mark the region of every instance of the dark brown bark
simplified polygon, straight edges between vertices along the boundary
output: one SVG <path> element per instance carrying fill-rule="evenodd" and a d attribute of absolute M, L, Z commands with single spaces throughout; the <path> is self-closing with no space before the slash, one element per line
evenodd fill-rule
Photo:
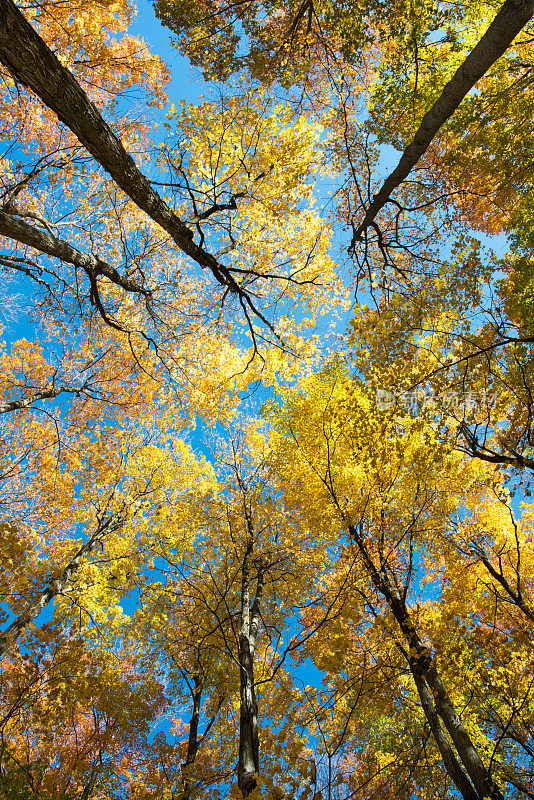
<path fill-rule="evenodd" d="M 182 766 L 182 788 L 179 796 L 180 800 L 190 800 L 192 787 L 192 783 L 191 776 L 199 746 L 198 731 L 203 688 L 201 678 L 197 675 L 193 675 L 193 684 L 190 688 L 193 702 L 193 705 L 189 729 L 188 742 L 186 757 Z"/>
<path fill-rule="evenodd" d="M 132 201 L 166 231 L 182 251 L 202 267 L 210 270 L 218 282 L 246 302 L 258 317 L 263 318 L 253 307 L 247 295 L 236 282 L 228 268 L 194 242 L 192 231 L 173 211 L 153 188 L 149 180 L 139 169 L 132 158 L 68 69 L 64 67 L 11 0 L 0 0 L 0 60 L 20 83 L 32 90 L 59 118 L 71 131 Z"/>
<path fill-rule="evenodd" d="M 411 619 L 405 603 L 392 585 L 383 568 L 377 569 L 369 553 L 359 529 L 349 523 L 348 528 L 352 540 L 356 545 L 361 555 L 367 572 L 376 590 L 384 597 L 404 636 L 409 650 L 410 668 L 412 672 L 417 672 L 426 683 L 433 698 L 434 705 L 452 741 L 460 759 L 479 797 L 494 800 L 505 800 L 502 792 L 483 763 L 449 696 L 436 668 L 430 651 L 423 643 Z"/>
<path fill-rule="evenodd" d="M 193 679 L 193 689 L 192 693 L 193 703 L 193 707 L 189 731 L 188 742 L 188 748 L 184 765 L 185 770 L 190 765 L 194 763 L 198 748 L 198 727 L 199 723 L 202 694 L 202 683 L 199 676 L 195 675 Z"/>
<path fill-rule="evenodd" d="M 457 759 L 439 719 L 431 694 L 425 681 L 417 669 L 412 668 L 412 674 L 420 699 L 422 708 L 439 751 L 447 773 L 450 777 L 464 800 L 480 800 L 477 794 Z"/>
<path fill-rule="evenodd" d="M 99 520 L 97 528 L 88 540 L 78 551 L 59 575 L 51 580 L 47 588 L 41 592 L 37 596 L 0 636 L 0 659 L 9 647 L 14 644 L 26 626 L 33 622 L 52 599 L 63 591 L 67 585 L 73 578 L 80 565 L 83 558 L 89 554 L 104 539 L 106 535 L 120 529 L 124 523 L 125 516 L 120 513 L 114 513 Z"/>
<path fill-rule="evenodd" d="M 481 555 L 481 561 L 495 580 L 499 582 L 511 599 L 528 619 L 532 622 L 534 622 L 534 613 L 525 602 L 521 594 L 513 589 L 502 573 L 497 572 L 489 560 L 485 555 Z"/>
<path fill-rule="evenodd" d="M 405 149 L 395 170 L 387 177 L 379 191 L 373 198 L 362 221 L 354 232 L 350 250 L 354 250 L 357 242 L 362 240 L 365 232 L 375 219 L 378 213 L 388 201 L 392 193 L 404 180 L 420 158 L 424 154 L 441 127 L 448 121 L 470 90 L 508 48 L 519 33 L 534 15 L 534 0 L 506 0 L 483 36 L 444 88 L 440 96 L 423 118 L 414 138 Z"/>
<path fill-rule="evenodd" d="M 466 444 L 465 448 L 459 448 L 473 457 L 486 462 L 496 464 L 504 464 L 523 469 L 529 469 L 534 471 L 534 459 L 528 457 L 514 450 L 510 449 L 508 454 L 499 453 L 489 447 L 484 443 L 479 442 L 478 438 L 469 428 L 465 423 L 461 423 L 458 430 L 465 440 Z M 528 339 L 516 340 L 511 339 L 503 343 L 510 345 L 520 341 L 532 343 L 534 339 L 530 337 Z M 532 412 L 529 406 L 529 415 Z"/>
<path fill-rule="evenodd" d="M 195 795 L 194 767 L 198 752 L 208 735 L 224 703 L 226 697 L 224 690 L 220 695 L 216 706 L 210 718 L 205 727 L 203 735 L 199 736 L 200 715 L 205 685 L 200 673 L 193 674 L 191 682 L 190 673 L 181 672 L 190 691 L 193 703 L 190 722 L 186 755 L 182 767 L 182 787 L 176 796 L 176 800 L 191 800 Z"/>

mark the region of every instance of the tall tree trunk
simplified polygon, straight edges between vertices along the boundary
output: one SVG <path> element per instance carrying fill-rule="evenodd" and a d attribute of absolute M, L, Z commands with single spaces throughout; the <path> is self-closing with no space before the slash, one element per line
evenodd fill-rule
<path fill-rule="evenodd" d="M 470 90 L 508 48 L 519 33 L 534 15 L 534 0 L 506 0 L 483 36 L 446 85 L 438 99 L 425 115 L 413 139 L 405 149 L 395 170 L 388 176 L 368 207 L 363 220 L 355 230 L 350 247 L 351 252 L 355 249 L 357 242 L 361 241 L 367 228 L 373 223 L 378 213 L 388 201 L 392 193 L 404 180 L 420 158 L 424 154 L 441 127 L 448 121 Z"/>
<path fill-rule="evenodd" d="M 256 788 L 259 768 L 258 708 L 255 691 L 254 666 L 255 646 L 259 623 L 259 615 L 264 579 L 264 567 L 258 566 L 256 574 L 256 590 L 254 601 L 251 603 L 251 580 L 250 571 L 253 546 L 251 541 L 247 547 L 242 566 L 242 579 L 240 615 L 241 621 L 239 637 L 240 697 L 240 719 L 238 769 L 238 785 L 245 798 Z"/>
<path fill-rule="evenodd" d="M 227 694 L 222 690 L 214 710 L 204 729 L 204 733 L 199 737 L 199 730 L 200 716 L 205 685 L 200 673 L 193 674 L 192 684 L 182 671 L 184 679 L 191 693 L 193 703 L 189 729 L 187 749 L 185 758 L 182 767 L 182 784 L 181 791 L 176 795 L 177 800 L 191 800 L 195 795 L 195 782 L 193 778 L 194 767 L 198 751 L 206 739 L 212 726 L 215 722 Z"/>
<path fill-rule="evenodd" d="M 439 751 L 446 770 L 464 800 L 479 800 L 479 797 L 457 759 L 451 746 L 448 738 L 442 726 L 434 704 L 432 696 L 424 679 L 416 668 L 410 664 L 412 674 L 420 699 L 422 708 Z"/>
<path fill-rule="evenodd" d="M 404 600 L 399 595 L 388 578 L 384 567 L 377 568 L 367 548 L 361 531 L 352 524 L 348 524 L 348 530 L 361 555 L 367 572 L 376 590 L 384 597 L 404 636 L 408 646 L 410 670 L 425 682 L 433 699 L 433 705 L 451 739 L 479 798 L 487 797 L 491 800 L 505 800 L 502 792 L 483 763 L 449 696 L 436 668 L 430 651 L 423 643 L 412 621 Z M 444 765 L 452 779 L 468 800 L 472 800 L 468 787 L 469 780 L 460 778 L 461 786 L 456 783 L 459 777 L 456 765 L 447 757 L 444 761 Z M 423 710 L 434 733 L 435 722 L 427 712 L 430 708 L 420 692 Z M 418 691 L 421 684 L 417 679 L 416 684 Z M 440 742 L 436 738 L 436 742 L 440 748 Z"/>
<path fill-rule="evenodd" d="M 210 270 L 220 284 L 237 295 L 265 322 L 260 312 L 256 311 L 249 296 L 235 280 L 230 270 L 209 253 L 193 241 L 193 232 L 174 212 L 154 189 L 149 179 L 140 171 L 131 155 L 127 152 L 118 136 L 114 133 L 68 69 L 59 60 L 29 23 L 12 0 L 0 0 L 0 60 L 20 83 L 32 90 L 59 118 L 71 131 L 132 201 L 171 236 L 179 249 L 201 266 Z"/>
<path fill-rule="evenodd" d="M 78 551 L 59 575 L 51 580 L 49 586 L 38 594 L 37 596 L 0 636 L 0 659 L 6 651 L 18 638 L 26 626 L 33 622 L 52 599 L 64 590 L 69 581 L 71 581 L 79 567 L 83 558 L 88 555 L 104 539 L 106 535 L 120 529 L 124 523 L 125 517 L 124 513 L 114 513 L 109 516 L 101 519 L 96 530 L 88 540 Z"/>
<path fill-rule="evenodd" d="M 192 783 L 191 776 L 199 745 L 198 732 L 203 687 L 201 679 L 198 675 L 193 675 L 193 686 L 190 687 L 192 696 L 193 704 L 189 730 L 187 751 L 185 760 L 182 766 L 182 790 L 179 796 L 181 800 L 190 800 L 191 795 Z"/>

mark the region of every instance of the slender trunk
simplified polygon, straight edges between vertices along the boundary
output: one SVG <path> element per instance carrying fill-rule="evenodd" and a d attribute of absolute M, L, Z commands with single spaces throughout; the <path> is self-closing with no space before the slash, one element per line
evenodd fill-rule
<path fill-rule="evenodd" d="M 217 705 L 205 727 L 203 735 L 199 736 L 200 715 L 204 690 L 204 683 L 199 674 L 194 674 L 193 679 L 193 685 L 186 679 L 193 701 L 193 705 L 189 729 L 187 749 L 185 759 L 182 765 L 182 786 L 177 795 L 177 800 L 191 800 L 195 795 L 195 783 L 193 779 L 194 765 L 200 748 L 207 737 L 212 726 L 214 724 L 225 699 L 225 691 L 221 693 Z"/>
<path fill-rule="evenodd" d="M 420 158 L 424 154 L 441 127 L 448 121 L 468 93 L 478 81 L 507 49 L 522 29 L 534 15 L 534 0 L 506 0 L 485 33 L 444 88 L 440 96 L 425 115 L 413 139 L 405 149 L 395 170 L 387 177 L 379 191 L 373 198 L 362 221 L 354 233 L 350 249 L 354 250 L 357 242 L 361 241 L 366 230 L 374 221 L 377 214 L 388 201 L 392 193 L 404 180 Z"/>
<path fill-rule="evenodd" d="M 96 530 L 89 539 L 78 551 L 58 577 L 52 579 L 48 587 L 37 596 L 0 636 L 0 659 L 9 647 L 14 644 L 26 626 L 35 620 L 51 600 L 63 590 L 69 581 L 71 581 L 79 567 L 82 559 L 90 553 L 103 539 L 106 535 L 119 529 L 124 524 L 124 516 L 120 514 L 114 514 L 100 521 Z"/>
<path fill-rule="evenodd" d="M 384 597 L 398 624 L 409 647 L 411 670 L 417 672 L 425 681 L 432 695 L 435 707 L 474 786 L 480 798 L 488 797 L 492 800 L 504 800 L 501 790 L 493 780 L 489 771 L 484 765 L 468 733 L 462 723 L 438 673 L 429 650 L 422 642 L 413 624 L 404 601 L 398 594 L 392 585 L 383 568 L 377 569 L 368 551 L 360 531 L 355 526 L 348 524 L 349 532 L 362 557 L 369 576 L 377 591 Z"/>
<path fill-rule="evenodd" d="M 193 701 L 193 706 L 189 730 L 188 743 L 186 757 L 182 767 L 182 790 L 180 796 L 180 800 L 190 800 L 192 785 L 191 776 L 199 745 L 198 736 L 198 730 L 202 697 L 202 683 L 199 676 L 195 675 L 193 679 L 192 697 Z"/>
<path fill-rule="evenodd" d="M 259 768 L 258 708 L 255 691 L 254 666 L 255 643 L 259 624 L 259 613 L 263 588 L 264 568 L 258 567 L 256 577 L 256 594 L 253 602 L 251 602 L 251 585 L 250 568 L 252 544 L 249 544 L 243 561 L 242 572 L 241 607 L 241 623 L 239 637 L 240 697 L 240 716 L 238 774 L 238 785 L 245 798 L 256 788 Z"/>
<path fill-rule="evenodd" d="M 534 622 L 534 613 L 530 607 L 525 602 L 520 591 L 519 582 L 517 591 L 513 589 L 502 573 L 497 571 L 493 566 L 485 554 L 476 551 L 485 567 L 493 578 L 502 586 L 513 602 L 531 622 Z"/>
<path fill-rule="evenodd" d="M 195 674 L 194 679 L 194 686 L 192 694 L 193 700 L 193 708 L 189 731 L 188 746 L 184 768 L 194 763 L 198 748 L 198 727 L 199 723 L 202 694 L 202 684 L 199 677 Z"/>
<path fill-rule="evenodd" d="M 32 90 L 59 118 L 71 131 L 132 201 L 166 231 L 170 234 L 177 246 L 201 266 L 210 270 L 218 282 L 229 290 L 246 299 L 247 295 L 238 285 L 227 268 L 220 264 L 215 257 L 193 242 L 193 232 L 174 212 L 154 189 L 149 180 L 139 169 L 132 158 L 68 69 L 64 66 L 28 22 L 12 0 L 0 0 L 0 60 L 20 83 Z"/>

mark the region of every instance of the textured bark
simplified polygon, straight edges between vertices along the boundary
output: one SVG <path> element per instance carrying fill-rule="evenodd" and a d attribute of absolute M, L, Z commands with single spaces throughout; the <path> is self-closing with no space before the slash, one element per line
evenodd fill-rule
<path fill-rule="evenodd" d="M 188 747 L 184 767 L 194 763 L 198 748 L 198 727 L 199 723 L 202 694 L 202 684 L 198 676 L 194 676 L 194 686 L 192 694 L 193 700 L 193 708 L 189 730 L 188 743 Z"/>
<path fill-rule="evenodd" d="M 209 253 L 193 242 L 193 233 L 156 192 L 148 179 L 139 169 L 132 158 L 68 69 L 64 66 L 32 27 L 11 0 L 0 0 L 0 60 L 20 83 L 34 91 L 71 131 L 108 173 L 131 200 L 167 232 L 182 251 L 202 267 L 210 269 L 219 283 L 242 297 L 246 296 L 235 281 L 228 269 L 222 265 Z"/>
<path fill-rule="evenodd" d="M 467 449 L 463 450 L 473 457 L 486 462 L 496 464 L 505 464 L 522 469 L 529 469 L 534 471 L 534 459 L 525 456 L 515 450 L 511 450 L 509 454 L 498 453 L 485 445 L 480 443 L 477 437 L 473 434 L 464 422 L 459 427 L 459 431 L 463 436 L 466 442 Z M 514 344 L 515 341 L 520 342 L 530 343 L 534 342 L 534 337 L 524 337 L 526 338 L 515 340 L 514 339 L 502 340 L 507 344 Z"/>
<path fill-rule="evenodd" d="M 450 698 L 434 664 L 431 652 L 422 642 L 413 624 L 404 601 L 395 590 L 383 569 L 378 570 L 370 556 L 364 541 L 358 529 L 349 523 L 349 532 L 361 555 L 372 583 L 380 594 L 384 597 L 404 636 L 409 648 L 411 670 L 416 672 L 423 678 L 431 692 L 435 707 L 474 786 L 480 798 L 488 797 L 492 800 L 505 800 L 502 792 L 483 763 Z"/>
<path fill-rule="evenodd" d="M 88 540 L 78 551 L 58 577 L 52 579 L 46 589 L 40 592 L 37 596 L 0 636 L 0 659 L 9 647 L 14 644 L 26 626 L 35 620 L 51 600 L 63 591 L 67 584 L 71 581 L 79 567 L 82 560 L 87 555 L 104 539 L 106 535 L 120 529 L 124 522 L 124 514 L 113 514 L 100 520 L 97 529 Z"/>
<path fill-rule="evenodd" d="M 260 606 L 263 589 L 264 570 L 260 565 L 256 575 L 256 595 L 251 604 L 251 579 L 250 575 L 252 544 L 247 547 L 242 567 L 241 607 L 240 612 L 241 622 L 239 638 L 240 692 L 240 722 L 238 768 L 238 785 L 245 798 L 256 788 L 259 765 L 258 707 L 255 692 L 254 663 L 255 643 L 258 630 Z"/>
<path fill-rule="evenodd" d="M 93 283 L 100 276 L 104 277 L 129 292 L 148 295 L 148 291 L 134 281 L 120 275 L 118 271 L 99 258 L 86 254 L 50 233 L 35 226 L 30 225 L 4 209 L 0 209 L 0 235 L 6 236 L 65 262 L 70 263 L 84 271 Z"/>
<path fill-rule="evenodd" d="M 429 690 L 425 681 L 417 669 L 412 668 L 412 674 L 420 699 L 422 708 L 438 748 L 447 773 L 450 777 L 464 800 L 480 800 L 456 757 L 445 732 L 442 727 Z"/>
<path fill-rule="evenodd" d="M 176 800 L 190 800 L 196 796 L 194 773 L 194 766 L 199 749 L 207 737 L 223 705 L 225 698 L 224 691 L 219 697 L 218 702 L 211 716 L 204 729 L 204 733 L 199 737 L 200 716 L 204 687 L 203 680 L 199 674 L 194 674 L 192 685 L 187 677 L 185 679 L 191 693 L 193 705 L 190 723 L 186 756 L 182 768 L 182 787 L 176 796 Z"/>
<path fill-rule="evenodd" d="M 519 33 L 534 15 L 534 0 L 506 0 L 483 36 L 444 88 L 440 96 L 423 118 L 414 138 L 405 149 L 395 170 L 387 177 L 379 191 L 373 198 L 362 221 L 354 233 L 350 249 L 353 250 L 393 192 L 403 181 L 427 149 L 439 130 L 451 117 L 470 90 L 508 48 Z"/>
<path fill-rule="evenodd" d="M 531 622 L 534 622 L 534 613 L 530 607 L 525 602 L 522 596 L 519 585 L 518 590 L 514 590 L 506 579 L 503 574 L 497 571 L 484 553 L 480 553 L 480 557 L 482 562 L 488 571 L 497 582 L 502 586 L 513 602 Z"/>

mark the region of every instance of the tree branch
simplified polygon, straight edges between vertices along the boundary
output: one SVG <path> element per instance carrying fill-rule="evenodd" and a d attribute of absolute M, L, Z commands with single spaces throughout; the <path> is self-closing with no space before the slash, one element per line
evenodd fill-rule
<path fill-rule="evenodd" d="M 105 515 L 99 518 L 96 530 L 82 547 L 78 551 L 59 575 L 51 580 L 48 587 L 39 594 L 0 636 L 0 659 L 6 651 L 18 638 L 26 626 L 35 620 L 41 612 L 54 597 L 61 593 L 69 581 L 71 581 L 79 567 L 82 559 L 90 553 L 109 533 L 119 530 L 125 522 L 125 512 L 114 512 L 107 516 Z"/>
<path fill-rule="evenodd" d="M 4 208 L 0 210 L 0 234 L 15 240 L 22 244 L 29 246 L 41 252 L 82 269 L 92 280 L 102 276 L 119 286 L 127 292 L 141 294 L 147 298 L 150 294 L 149 290 L 132 280 L 123 276 L 114 268 L 97 257 L 86 254 L 49 232 L 28 224 L 15 216 Z"/>
<path fill-rule="evenodd" d="M 405 149 L 395 170 L 387 177 L 379 191 L 373 198 L 361 223 L 355 228 L 349 251 L 354 254 L 357 243 L 361 241 L 365 232 L 375 219 L 378 213 L 388 201 L 392 192 L 401 184 L 425 152 L 440 129 L 451 117 L 470 90 L 508 48 L 519 33 L 534 15 L 534 0 L 506 0 L 483 36 L 444 88 L 440 96 L 425 115 L 413 139 Z"/>
<path fill-rule="evenodd" d="M 174 212 L 154 189 L 150 181 L 139 169 L 117 135 L 113 132 L 72 74 L 58 59 L 11 0 L 0 0 L 0 60 L 20 83 L 33 91 L 58 117 L 71 131 L 132 201 L 171 236 L 179 249 L 203 268 L 209 269 L 219 284 L 238 296 L 272 332 L 272 326 L 252 302 L 247 292 L 236 282 L 231 270 L 193 241 L 193 232 Z"/>

